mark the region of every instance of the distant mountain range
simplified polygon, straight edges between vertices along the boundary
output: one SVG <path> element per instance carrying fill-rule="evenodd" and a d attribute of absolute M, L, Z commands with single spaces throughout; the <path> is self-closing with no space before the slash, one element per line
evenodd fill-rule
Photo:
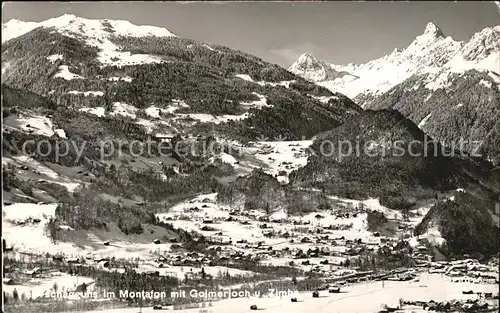
<path fill-rule="evenodd" d="M 468 142 L 484 141 L 478 150 L 468 146 L 467 152 L 480 154 L 496 164 L 500 161 L 499 151 L 500 143 L 498 136 L 500 129 L 500 96 L 499 92 L 500 76 L 500 26 L 486 28 L 475 34 L 467 41 L 456 41 L 444 35 L 440 28 L 430 22 L 426 27 L 424 33 L 416 38 L 409 46 L 401 50 L 396 49 L 386 56 L 361 64 L 334 65 L 321 61 L 306 53 L 290 66 L 290 71 L 333 91 L 345 94 L 364 108 L 374 109 L 389 108 L 398 110 L 409 118 L 430 135 L 444 144 L 450 145 L 462 138 Z"/>

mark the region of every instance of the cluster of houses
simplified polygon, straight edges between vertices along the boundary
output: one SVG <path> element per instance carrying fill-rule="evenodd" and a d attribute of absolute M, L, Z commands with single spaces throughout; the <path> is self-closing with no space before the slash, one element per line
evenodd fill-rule
<path fill-rule="evenodd" d="M 428 302 L 422 301 L 405 301 L 404 305 L 416 307 L 422 307 L 423 310 L 431 311 L 444 312 L 492 312 L 492 306 L 487 302 L 482 299 L 470 299 L 466 300 L 459 300 L 445 301 L 439 302 L 432 300 Z"/>

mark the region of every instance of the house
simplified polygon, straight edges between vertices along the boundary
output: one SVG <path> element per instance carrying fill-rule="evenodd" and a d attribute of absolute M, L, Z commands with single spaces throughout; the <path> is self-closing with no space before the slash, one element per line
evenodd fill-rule
<path fill-rule="evenodd" d="M 273 237 L 273 235 L 272 231 L 265 231 L 267 232 L 263 232 L 263 236 L 267 238 L 269 238 Z"/>
<path fill-rule="evenodd" d="M 215 231 L 215 229 L 211 227 L 207 226 L 204 226 L 200 229 L 203 231 Z"/>

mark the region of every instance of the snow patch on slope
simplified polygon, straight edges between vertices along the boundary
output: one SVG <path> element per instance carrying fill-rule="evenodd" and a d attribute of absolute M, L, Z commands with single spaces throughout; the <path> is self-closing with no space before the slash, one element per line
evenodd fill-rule
<path fill-rule="evenodd" d="M 48 117 L 42 116 L 29 112 L 19 112 L 21 113 L 11 115 L 5 118 L 4 116 L 3 125 L 5 129 L 14 129 L 18 131 L 26 132 L 48 137 L 54 136 L 53 124 L 52 120 Z"/>
<path fill-rule="evenodd" d="M 245 106 L 254 107 L 258 108 L 272 106 L 267 104 L 267 98 L 263 95 L 253 92 L 253 94 L 257 96 L 260 99 L 255 101 L 249 102 L 241 102 L 241 105 Z"/>
<path fill-rule="evenodd" d="M 112 81 L 119 81 L 132 82 L 132 78 L 128 76 L 123 76 L 125 77 L 111 77 L 107 78 L 107 80 Z"/>
<path fill-rule="evenodd" d="M 240 115 L 226 115 L 218 116 L 210 114 L 202 113 L 190 113 L 188 114 L 178 114 L 177 113 L 176 118 L 181 119 L 193 119 L 199 122 L 206 123 L 211 123 L 218 124 L 232 120 L 237 121 L 235 120 L 240 120 L 245 119 L 248 117 L 249 113 L 244 113 Z"/>
<path fill-rule="evenodd" d="M 492 86 L 491 82 L 487 81 L 483 79 L 479 82 L 479 83 L 488 88 L 491 88 Z"/>
<path fill-rule="evenodd" d="M 68 66 L 66 65 L 61 65 L 59 68 L 58 74 L 57 72 L 54 76 L 54 77 L 58 77 L 62 78 L 66 80 L 78 79 L 82 79 L 85 78 L 80 75 L 76 74 L 70 72 Z"/>
<path fill-rule="evenodd" d="M 80 111 L 91 114 L 95 115 L 99 117 L 104 117 L 105 115 L 105 108 L 103 107 L 97 107 L 93 108 L 82 108 L 78 110 Z"/>
<path fill-rule="evenodd" d="M 290 172 L 306 165 L 308 156 L 307 157 L 306 149 L 312 144 L 312 140 L 305 140 L 301 141 L 264 141 L 256 143 L 256 149 L 249 149 L 248 153 L 252 153 L 255 158 L 267 165 L 267 168 L 263 168 L 264 172 L 277 177 L 278 181 L 284 183 L 288 183 L 288 175 Z"/>
<path fill-rule="evenodd" d="M 59 54 L 54 54 L 56 55 L 50 55 L 46 58 L 53 63 L 58 60 L 62 60 L 63 59 L 63 55 Z"/>
<path fill-rule="evenodd" d="M 113 102 L 113 111 L 109 113 L 111 114 L 109 115 L 119 115 L 127 117 L 134 119 L 136 118 L 136 114 L 135 114 L 138 110 L 137 108 L 131 105 L 124 103 L 119 102 L 115 102 L 114 104 Z"/>
<path fill-rule="evenodd" d="M 426 123 L 430 118 L 432 115 L 432 113 L 429 113 L 425 118 L 421 120 L 421 121 L 418 125 L 419 129 L 420 128 L 424 127 Z"/>
<path fill-rule="evenodd" d="M 234 76 L 243 80 L 245 80 L 251 82 L 256 82 L 247 74 L 237 74 Z"/>
<path fill-rule="evenodd" d="M 57 136 L 61 138 L 67 138 L 64 129 L 55 129 L 54 131 Z"/>
<path fill-rule="evenodd" d="M 68 94 L 72 94 L 77 95 L 82 94 L 86 97 L 90 95 L 94 96 L 102 96 L 105 94 L 101 91 L 87 91 L 83 92 L 74 90 L 70 91 L 69 90 Z"/>

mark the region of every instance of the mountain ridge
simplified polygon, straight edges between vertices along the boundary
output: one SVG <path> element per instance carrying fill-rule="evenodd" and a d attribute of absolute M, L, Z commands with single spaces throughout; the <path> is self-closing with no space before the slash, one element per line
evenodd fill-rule
<path fill-rule="evenodd" d="M 467 41 L 456 41 L 451 37 L 444 37 L 442 30 L 433 23 L 429 23 L 422 34 L 416 37 L 406 48 L 401 50 L 395 49 L 392 53 L 365 63 L 359 64 L 350 63 L 342 65 L 329 64 L 331 68 L 337 71 L 344 71 L 361 78 L 357 79 L 331 81 L 317 80 L 317 83 L 334 91 L 343 93 L 354 99 L 361 93 L 378 95 L 384 92 L 413 75 L 426 73 L 434 74 L 433 80 L 440 75 L 440 67 L 447 67 L 450 72 L 461 72 L 465 69 L 475 69 L 492 71 L 498 73 L 498 55 L 500 51 L 498 40 L 500 32 L 500 26 L 488 27 L 476 33 Z M 295 69 L 299 65 L 296 60 L 295 66 L 289 68 L 292 72 L 296 71 L 300 75 Z M 475 59 L 476 63 L 466 62 L 471 59 Z M 367 81 L 363 81 L 365 76 Z M 309 74 L 312 78 L 314 75 Z"/>
<path fill-rule="evenodd" d="M 381 110 L 363 109 L 343 93 L 336 93 L 248 53 L 176 36 L 165 30 L 158 31 L 109 20 L 90 21 L 69 14 L 25 32 L 16 25 L 11 39 L 2 43 L 2 137 L 3 201 L 5 231 L 3 245 L 13 257 L 22 251 L 37 257 L 12 259 L 6 278 L 13 284 L 4 296 L 15 311 L 40 311 L 55 310 L 90 309 L 75 301 L 61 301 L 33 293 L 33 301 L 24 301 L 24 291 L 44 279 L 43 288 L 63 290 L 61 275 L 35 276 L 24 268 L 65 273 L 76 279 L 75 290 L 165 290 L 167 295 L 178 288 L 196 288 L 202 286 L 248 286 L 259 290 L 280 281 L 280 289 L 320 288 L 331 278 L 338 280 L 372 273 L 410 267 L 433 258 L 433 252 L 419 250 L 421 236 L 434 245 L 449 242 L 448 256 L 489 257 L 498 251 L 498 240 L 488 240 L 495 231 L 498 212 L 492 207 L 498 190 L 498 172 L 488 162 L 439 154 L 414 156 L 411 152 L 423 152 L 428 128 L 435 120 L 431 102 L 409 119 L 394 102 L 402 103 L 407 88 L 422 92 L 426 77 L 412 76 L 379 102 Z M 164 300 L 136 298 L 123 301 L 116 299 L 117 309 L 124 307 L 196 308 L 179 297 Z M 334 69 L 307 54 L 303 61 L 318 65 L 319 77 L 349 77 L 347 72 Z M 455 110 L 480 117 L 478 124 L 490 125 L 492 113 L 464 105 Z M 472 98 L 493 82 L 486 72 L 475 78 L 487 80 L 485 85 L 473 86 L 451 81 L 458 88 L 473 92 Z M 459 198 L 440 215 L 440 202 L 450 200 L 455 192 L 467 192 L 471 202 Z M 466 250 L 457 249 L 453 236 L 473 233 Z M 439 41 L 440 31 L 430 24 L 424 37 Z M 478 108 L 496 96 L 493 90 L 482 95 Z M 428 101 L 451 96 L 440 87 Z M 346 142 L 366 150 L 347 153 L 343 149 Z M 446 225 L 446 220 L 457 211 L 466 216 Z M 476 239 L 489 244 L 479 250 Z M 489 52 L 469 49 L 471 55 Z M 98 309 L 103 301 L 95 301 L 92 308 Z M 407 153 L 399 156 L 401 142 Z M 488 199 L 485 206 L 475 199 Z"/>
<path fill-rule="evenodd" d="M 418 36 L 404 49 L 395 51 L 382 57 L 363 64 L 329 65 L 334 71 L 344 71 L 354 75 L 328 80 L 315 80 L 316 83 L 333 91 L 342 92 L 353 99 L 357 104 L 366 109 L 393 109 L 398 110 L 433 137 L 444 144 L 449 144 L 463 139 L 469 141 L 482 141 L 480 151 L 467 147 L 465 151 L 469 153 L 479 152 L 486 159 L 495 164 L 500 164 L 500 155 L 498 148 L 500 110 L 497 108 L 500 100 L 500 26 L 488 27 L 472 35 L 468 41 L 456 41 L 446 36 L 434 23 L 429 23 L 422 34 Z M 312 81 L 318 76 L 311 67 L 306 78 Z M 295 64 L 290 70 L 302 76 L 296 69 L 300 64 Z"/>
<path fill-rule="evenodd" d="M 73 14 L 63 14 L 63 15 L 40 22 L 27 22 L 16 19 L 12 19 L 2 24 L 2 44 L 9 40 L 23 35 L 39 27 L 49 28 L 54 26 L 63 33 L 68 32 L 78 33 L 81 35 L 88 34 L 89 30 L 93 32 L 94 37 L 100 31 L 116 32 L 121 35 L 136 36 L 176 36 L 165 28 L 161 27 L 145 25 L 135 25 L 125 20 L 95 19 L 90 19 L 79 17 Z"/>

